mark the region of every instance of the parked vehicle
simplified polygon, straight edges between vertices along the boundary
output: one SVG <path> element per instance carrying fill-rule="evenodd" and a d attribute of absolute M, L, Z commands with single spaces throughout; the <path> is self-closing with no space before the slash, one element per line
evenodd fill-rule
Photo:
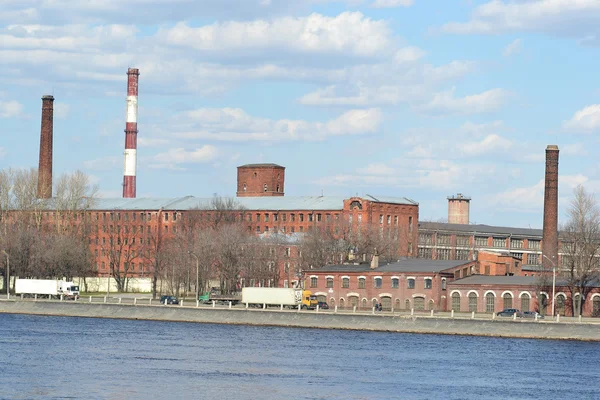
<path fill-rule="evenodd" d="M 319 309 L 329 309 L 329 306 L 327 302 L 325 302 L 319 301 L 318 304 Z"/>
<path fill-rule="evenodd" d="M 284 306 L 292 308 L 296 308 L 300 305 L 302 309 L 315 309 L 318 303 L 317 298 L 311 291 L 293 288 L 272 288 L 250 287 L 242 288 L 242 303 L 252 306 L 262 307 L 263 305 L 270 306 Z"/>
<path fill-rule="evenodd" d="M 502 317 L 512 317 L 516 314 L 518 315 L 516 316 L 520 318 L 524 315 L 517 309 L 511 308 L 507 308 L 509 309 L 505 309 L 497 313 L 496 315 Z"/>
<path fill-rule="evenodd" d="M 17 278 L 15 284 L 15 293 L 23 295 L 25 297 L 44 296 L 48 296 L 48 298 L 60 298 L 61 294 L 65 299 L 77 299 L 80 295 L 79 287 L 72 282 L 62 280 L 46 279 L 23 279 Z"/>
<path fill-rule="evenodd" d="M 532 319 L 536 318 L 536 314 L 538 319 L 544 319 L 544 316 L 534 311 L 526 311 L 522 313 L 522 317 L 525 318 L 532 318 Z"/>
<path fill-rule="evenodd" d="M 167 295 L 163 295 L 162 297 L 161 295 L 160 302 L 162 304 L 179 304 L 178 298 L 175 296 Z"/>

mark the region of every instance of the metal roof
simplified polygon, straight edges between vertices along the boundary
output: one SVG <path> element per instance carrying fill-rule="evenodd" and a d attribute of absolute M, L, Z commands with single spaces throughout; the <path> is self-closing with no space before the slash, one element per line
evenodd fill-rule
<path fill-rule="evenodd" d="M 232 199 L 244 209 L 251 210 L 264 210 L 283 211 L 304 210 L 308 211 L 317 210 L 342 210 L 345 197 L 339 196 L 301 196 L 295 197 L 273 196 L 247 197 L 221 198 L 226 201 Z M 92 210 L 178 210 L 188 210 L 196 208 L 205 209 L 211 209 L 213 198 L 199 198 L 190 196 L 175 198 L 137 198 L 133 199 L 115 198 L 101 198 L 95 199 L 91 207 Z M 367 194 L 363 199 L 372 201 L 406 205 L 417 205 L 418 203 L 403 197 L 394 198 L 390 197 L 377 198 Z"/>
<path fill-rule="evenodd" d="M 543 231 L 541 229 L 519 228 L 494 226 L 479 224 L 457 224 L 434 222 L 419 222 L 419 229 L 442 231 L 459 232 L 474 234 L 508 236 L 539 237 L 541 239 Z"/>
<path fill-rule="evenodd" d="M 499 276 L 477 275 L 473 275 L 461 279 L 450 282 L 449 285 L 516 285 L 531 286 L 536 285 L 539 281 L 539 277 L 531 276 Z"/>
<path fill-rule="evenodd" d="M 313 272 L 360 272 L 364 271 L 381 272 L 403 272 L 408 273 L 412 272 L 419 273 L 435 273 L 470 263 L 470 261 L 458 260 L 435 260 L 408 258 L 389 263 L 380 263 L 377 268 L 371 269 L 369 263 L 357 264 L 347 264 L 331 265 L 316 269 L 310 270 Z"/>
<path fill-rule="evenodd" d="M 285 170 L 285 167 L 272 163 L 258 163 L 254 164 L 247 164 L 239 166 L 238 168 L 284 168 Z"/>

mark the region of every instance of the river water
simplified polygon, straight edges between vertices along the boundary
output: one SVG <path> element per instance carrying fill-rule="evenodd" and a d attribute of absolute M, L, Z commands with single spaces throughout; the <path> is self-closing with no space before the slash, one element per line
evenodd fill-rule
<path fill-rule="evenodd" d="M 388 333 L 204 324 L 0 314 L 0 399 L 333 399 L 600 399 L 599 378 L 600 345 L 595 343 Z"/>

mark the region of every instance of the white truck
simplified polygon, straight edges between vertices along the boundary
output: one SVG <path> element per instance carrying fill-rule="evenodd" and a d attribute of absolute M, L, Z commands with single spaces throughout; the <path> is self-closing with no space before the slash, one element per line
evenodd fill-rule
<path fill-rule="evenodd" d="M 316 296 L 312 295 L 311 291 L 293 288 L 275 288 L 253 287 L 244 287 L 242 290 L 242 298 L 241 302 L 250 306 L 265 307 L 272 306 L 281 306 L 293 308 L 300 306 L 304 309 L 315 309 L 318 302 Z"/>
<path fill-rule="evenodd" d="M 27 297 L 42 296 L 48 296 L 48 298 L 58 298 L 62 295 L 66 299 L 75 299 L 79 298 L 79 287 L 72 282 L 62 280 L 42 279 L 20 279 L 18 278 L 15 283 L 15 292 L 18 296 L 20 294 Z"/>

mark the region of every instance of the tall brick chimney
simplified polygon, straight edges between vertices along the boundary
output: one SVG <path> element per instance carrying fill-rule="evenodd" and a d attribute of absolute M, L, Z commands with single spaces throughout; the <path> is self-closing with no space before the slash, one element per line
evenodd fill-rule
<path fill-rule="evenodd" d="M 543 232 L 542 249 L 542 267 L 546 270 L 552 270 L 553 267 L 558 267 L 558 170 L 559 150 L 557 145 L 548 145 L 546 149 L 545 183 L 544 200 Z"/>
<path fill-rule="evenodd" d="M 37 194 L 38 198 L 52 198 L 52 179 L 53 145 L 53 105 L 54 97 L 50 95 L 46 95 L 42 97 L 42 109 L 41 126 L 40 145 Z"/>

